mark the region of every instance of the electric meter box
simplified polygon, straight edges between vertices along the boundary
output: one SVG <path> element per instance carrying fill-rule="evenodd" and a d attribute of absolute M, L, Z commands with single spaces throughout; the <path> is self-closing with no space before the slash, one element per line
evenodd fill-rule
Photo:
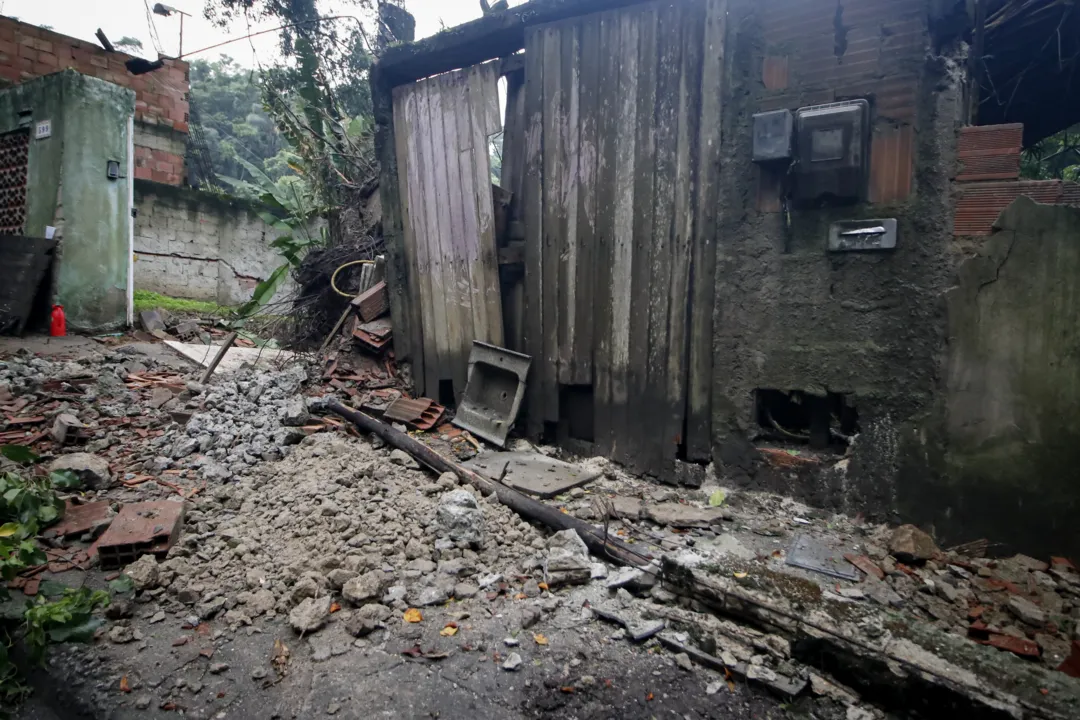
<path fill-rule="evenodd" d="M 779 160 L 790 160 L 792 155 L 793 116 L 788 109 L 753 114 L 753 162 L 767 162 Z"/>
<path fill-rule="evenodd" d="M 869 147 L 869 104 L 865 99 L 799 108 L 795 115 L 797 156 L 795 190 L 795 201 L 809 202 L 829 199 L 848 202 L 864 200 L 866 195 Z"/>

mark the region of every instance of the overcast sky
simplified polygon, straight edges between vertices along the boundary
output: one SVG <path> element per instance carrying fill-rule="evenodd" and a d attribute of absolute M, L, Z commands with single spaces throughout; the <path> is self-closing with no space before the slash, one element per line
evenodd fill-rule
<path fill-rule="evenodd" d="M 54 31 L 96 43 L 94 33 L 100 27 L 112 41 L 128 35 L 143 42 L 144 56 L 155 57 L 155 47 L 147 7 L 153 7 L 155 0 L 0 0 L 0 13 L 36 25 L 49 25 Z M 185 53 L 259 30 L 275 27 L 273 23 L 250 26 L 242 21 L 234 22 L 232 27 L 222 30 L 203 18 L 204 0 L 169 0 L 165 4 L 191 14 L 184 22 L 184 47 Z M 479 0 L 405 0 L 405 6 L 417 19 L 417 39 L 438 32 L 444 23 L 447 28 L 481 16 Z M 277 32 L 260 36 L 194 56 L 213 60 L 221 53 L 226 53 L 242 64 L 252 66 L 273 60 L 276 55 Z M 179 18 L 150 15 L 162 52 L 170 56 L 178 53 L 179 33 Z M 358 15 L 358 8 L 348 6 L 341 0 L 320 0 L 320 9 L 326 14 Z"/>

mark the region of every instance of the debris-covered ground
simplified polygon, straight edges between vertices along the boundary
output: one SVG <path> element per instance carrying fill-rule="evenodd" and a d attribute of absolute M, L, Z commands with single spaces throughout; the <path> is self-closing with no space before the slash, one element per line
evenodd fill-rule
<path fill-rule="evenodd" d="M 319 397 L 328 393 L 359 404 L 388 379 L 304 366 L 246 368 L 197 384 L 200 371 L 156 343 L 99 346 L 90 341 L 68 347 L 66 357 L 13 353 L 0 364 L 0 408 L 8 419 L 3 442 L 31 444 L 50 466 L 75 468 L 86 480 L 84 491 L 69 500 L 68 528 L 51 532 L 50 565 L 12 585 L 33 594 L 44 579 L 113 589 L 108 621 L 92 646 L 58 646 L 35 681 L 40 691 L 24 710 L 26 717 L 67 717 L 69 708 L 97 717 L 308 717 L 461 717 L 569 715 L 576 717 L 883 717 L 883 710 L 919 711 L 918 689 L 959 709 L 1012 708 L 1033 716 L 1076 717 L 1080 682 L 1065 675 L 1080 619 L 1080 577 L 1068 559 L 983 558 L 978 547 L 943 552 L 918 529 L 867 525 L 771 495 L 735 492 L 711 475 L 700 490 L 666 488 L 632 477 L 598 457 L 576 466 L 593 479 L 545 501 L 639 549 L 645 569 L 624 568 L 589 554 L 577 534 L 534 525 L 450 473 L 434 476 L 407 454 L 319 412 Z M 183 524 L 159 560 L 148 554 L 119 571 L 110 568 L 115 520 L 149 500 L 183 505 Z M 419 436 L 438 448 L 473 446 L 446 428 Z M 517 441 L 518 452 L 559 453 Z M 79 512 L 95 515 L 79 526 Z"/>

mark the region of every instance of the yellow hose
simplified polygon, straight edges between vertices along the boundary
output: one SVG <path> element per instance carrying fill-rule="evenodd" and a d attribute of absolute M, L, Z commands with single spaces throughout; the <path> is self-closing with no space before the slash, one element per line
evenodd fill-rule
<path fill-rule="evenodd" d="M 358 260 L 345 263 L 337 268 L 332 275 L 330 283 L 333 290 L 338 294 L 344 297 L 353 298 L 353 295 L 342 291 L 336 286 L 336 278 L 339 272 L 344 269 L 351 266 L 361 264 L 376 264 L 371 260 Z"/>

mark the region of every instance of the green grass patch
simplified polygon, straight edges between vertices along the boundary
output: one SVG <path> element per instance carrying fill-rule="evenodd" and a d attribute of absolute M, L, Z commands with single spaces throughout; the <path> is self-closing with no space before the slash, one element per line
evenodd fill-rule
<path fill-rule="evenodd" d="M 134 305 L 136 313 L 146 310 L 162 309 L 173 313 L 199 315 L 228 316 L 231 312 L 231 308 L 219 305 L 213 302 L 171 297 L 145 290 L 134 290 Z"/>

